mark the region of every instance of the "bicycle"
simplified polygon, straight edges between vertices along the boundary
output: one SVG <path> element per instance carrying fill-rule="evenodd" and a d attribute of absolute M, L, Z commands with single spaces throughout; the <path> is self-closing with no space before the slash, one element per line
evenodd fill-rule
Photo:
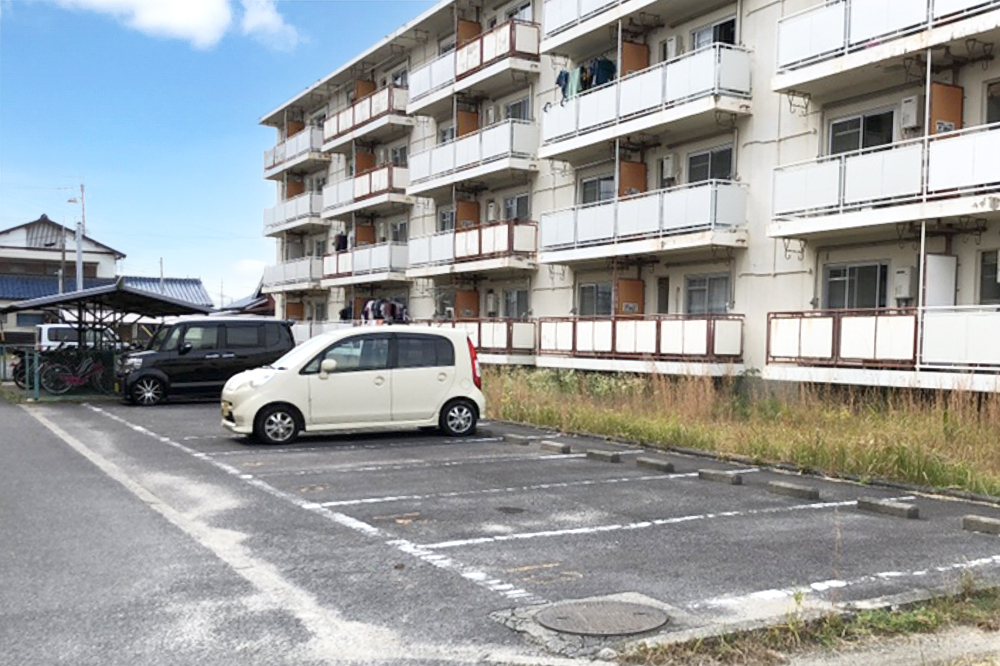
<path fill-rule="evenodd" d="M 54 395 L 61 395 L 74 388 L 78 388 L 89 384 L 94 389 L 103 394 L 110 394 L 114 392 L 112 381 L 113 377 L 113 370 L 105 365 L 101 360 L 90 357 L 84 357 L 77 366 L 75 370 L 60 362 L 48 363 L 40 370 L 39 381 L 43 389 Z"/>

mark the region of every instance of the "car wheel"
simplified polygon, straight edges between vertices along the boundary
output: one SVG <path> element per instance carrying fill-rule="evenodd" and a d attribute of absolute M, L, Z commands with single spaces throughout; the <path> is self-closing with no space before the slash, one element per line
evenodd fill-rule
<path fill-rule="evenodd" d="M 297 438 L 300 428 L 298 414 L 291 408 L 281 405 L 271 405 L 260 412 L 255 420 L 254 433 L 256 439 L 268 444 L 285 444 L 293 442 Z"/>
<path fill-rule="evenodd" d="M 439 421 L 440 430 L 449 436 L 458 437 L 472 435 L 475 431 L 478 417 L 476 407 L 470 402 L 466 400 L 456 400 L 447 404 L 442 410 Z"/>
<path fill-rule="evenodd" d="M 132 403 L 144 406 L 152 406 L 160 403 L 166 398 L 166 389 L 164 383 L 159 379 L 155 377 L 142 377 L 135 381 L 129 390 L 129 398 Z"/>

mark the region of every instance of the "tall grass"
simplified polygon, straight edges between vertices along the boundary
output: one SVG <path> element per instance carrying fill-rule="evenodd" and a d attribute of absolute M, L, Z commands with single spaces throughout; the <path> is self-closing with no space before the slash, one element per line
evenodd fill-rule
<path fill-rule="evenodd" d="M 894 480 L 1000 496 L 1000 394 L 802 386 L 777 394 L 746 378 L 673 377 L 498 367 L 487 368 L 484 381 L 489 417 L 556 428 L 562 431 L 590 433 L 643 442 L 652 446 L 678 446 L 749 457 L 760 462 L 788 462 L 803 468 L 833 475 L 854 475 L 869 479 Z"/>

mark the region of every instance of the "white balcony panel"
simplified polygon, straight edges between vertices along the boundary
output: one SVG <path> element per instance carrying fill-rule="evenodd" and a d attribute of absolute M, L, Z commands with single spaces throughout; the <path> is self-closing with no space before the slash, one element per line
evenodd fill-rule
<path fill-rule="evenodd" d="M 620 116 L 626 117 L 636 113 L 645 112 L 660 106 L 664 98 L 664 72 L 662 66 L 650 69 L 642 73 L 631 76 L 622 80 L 621 87 Z"/>
<path fill-rule="evenodd" d="M 577 18 L 578 0 L 546 0 L 543 11 L 544 12 L 543 21 L 547 35 L 552 33 L 570 24 Z"/>
<path fill-rule="evenodd" d="M 871 201 L 919 195 L 922 184 L 922 144 L 916 143 L 902 148 L 872 152 L 847 157 L 845 162 L 844 201 L 849 204 Z"/>
<path fill-rule="evenodd" d="M 454 255 L 456 259 L 460 259 L 480 254 L 479 247 L 480 232 L 477 228 L 473 230 L 459 231 L 454 234 Z"/>
<path fill-rule="evenodd" d="M 430 163 L 430 174 L 442 174 L 452 170 L 455 166 L 455 152 L 454 141 L 437 147 L 431 150 Z"/>
<path fill-rule="evenodd" d="M 434 263 L 450 263 L 454 261 L 454 233 L 450 233 L 436 234 L 430 238 L 430 261 Z"/>
<path fill-rule="evenodd" d="M 511 337 L 511 345 L 513 349 L 522 350 L 535 350 L 535 324 L 528 322 L 513 322 L 511 326 L 512 330 Z"/>
<path fill-rule="evenodd" d="M 440 58 L 431 64 L 431 78 L 433 87 L 436 88 L 446 85 L 455 80 L 455 58 L 453 52 Z"/>
<path fill-rule="evenodd" d="M 778 25 L 778 63 L 780 67 L 837 51 L 846 44 L 846 2 L 835 2 L 802 12 L 781 20 Z"/>
<path fill-rule="evenodd" d="M 676 230 L 712 224 L 712 218 L 713 186 L 707 184 L 702 186 L 679 188 L 663 192 L 663 198 L 662 209 L 664 213 L 662 225 L 663 230 Z"/>
<path fill-rule="evenodd" d="M 408 243 L 408 251 L 410 262 L 414 265 L 421 265 L 430 263 L 431 258 L 430 241 L 430 236 L 411 238 Z"/>
<path fill-rule="evenodd" d="M 742 338 L 743 322 L 739 320 L 720 319 L 715 321 L 714 340 L 714 346 L 713 353 L 717 355 L 732 356 L 739 356 L 742 352 Z"/>
<path fill-rule="evenodd" d="M 613 238 L 614 233 L 615 203 L 605 203 L 583 207 L 577 210 L 577 242 L 582 243 Z"/>
<path fill-rule="evenodd" d="M 733 184 L 725 184 L 721 183 L 715 186 L 715 217 L 714 222 L 716 227 L 741 227 L 746 224 L 747 212 L 747 189 Z"/>
<path fill-rule="evenodd" d="M 886 316 L 877 318 L 877 336 L 875 342 L 875 359 L 881 361 L 911 361 L 914 357 L 914 346 L 916 331 L 916 316 Z"/>
<path fill-rule="evenodd" d="M 876 333 L 877 317 L 871 316 L 846 316 L 841 319 L 840 357 L 844 359 L 874 359 L 876 355 Z"/>
<path fill-rule="evenodd" d="M 428 177 L 432 174 L 431 167 L 431 157 L 432 151 L 428 150 L 411 155 L 408 160 L 408 168 L 413 181 L 419 181 Z"/>
<path fill-rule="evenodd" d="M 613 122 L 616 117 L 617 87 L 611 84 L 596 90 L 587 92 L 577 97 L 579 107 L 578 126 L 580 130 Z"/>
<path fill-rule="evenodd" d="M 577 351 L 584 352 L 609 353 L 613 350 L 612 345 L 613 329 L 611 320 L 599 320 L 595 321 L 577 321 Z"/>
<path fill-rule="evenodd" d="M 338 264 L 338 254 L 334 254 L 323 257 L 323 275 L 335 275 L 339 273 Z"/>
<path fill-rule="evenodd" d="M 374 171 L 370 173 L 370 182 L 371 192 L 382 192 L 389 189 L 390 179 L 390 167 L 386 167 Z"/>
<path fill-rule="evenodd" d="M 351 274 L 354 270 L 354 251 L 340 253 L 338 256 L 338 272 L 341 274 Z"/>
<path fill-rule="evenodd" d="M 353 179 L 353 199 L 360 199 L 367 196 L 372 193 L 371 180 L 370 174 L 364 174 Z"/>
<path fill-rule="evenodd" d="M 665 98 L 666 103 L 673 103 L 691 97 L 709 92 L 715 88 L 716 70 L 716 49 L 708 48 L 680 58 L 667 64 Z"/>
<path fill-rule="evenodd" d="M 934 0 L 933 5 L 933 15 L 935 19 L 955 13 L 968 10 L 974 7 L 985 4 L 985 0 Z"/>
<path fill-rule="evenodd" d="M 354 271 L 360 273 L 369 272 L 372 268 L 372 258 L 373 248 L 369 247 L 364 247 L 354 250 Z"/>
<path fill-rule="evenodd" d="M 596 13 L 616 3 L 619 0 L 579 0 L 579 16 L 584 17 Z"/>
<path fill-rule="evenodd" d="M 932 193 L 943 190 L 972 188 L 1000 181 L 1000 129 L 991 131 L 975 131 L 931 141 L 929 149 L 929 165 L 928 188 Z"/>
<path fill-rule="evenodd" d="M 541 243 L 542 247 L 551 247 L 575 243 L 576 211 L 572 209 L 552 213 L 546 213 L 541 216 L 540 225 Z"/>
<path fill-rule="evenodd" d="M 489 348 L 506 349 L 508 346 L 508 330 L 506 322 L 487 322 L 482 323 L 480 327 L 481 333 L 483 337 L 483 346 Z"/>
<path fill-rule="evenodd" d="M 409 73 L 408 82 L 410 91 L 415 98 L 422 96 L 431 90 L 431 67 L 428 65 L 414 70 Z"/>
<path fill-rule="evenodd" d="M 576 118 L 578 111 L 579 98 L 572 98 L 552 105 L 543 113 L 542 122 L 543 141 L 549 141 L 559 137 L 571 134 L 576 131 Z"/>
<path fill-rule="evenodd" d="M 482 63 L 482 43 L 480 39 L 475 40 L 458 49 L 456 53 L 455 66 L 455 71 L 458 76 L 463 74 L 479 67 Z"/>
<path fill-rule="evenodd" d="M 387 87 L 380 90 L 373 94 L 370 98 L 370 112 L 372 117 L 380 115 L 389 111 L 390 93 L 390 88 Z"/>
<path fill-rule="evenodd" d="M 533 253 L 537 251 L 537 227 L 534 225 L 515 225 L 513 229 L 513 246 L 511 249 L 516 252 Z M 498 230 L 498 235 L 502 234 L 503 238 L 497 238 L 498 246 L 503 247 L 509 242 L 506 229 L 502 229 L 502 231 Z"/>
<path fill-rule="evenodd" d="M 373 115 L 372 108 L 372 97 L 370 96 L 357 102 L 354 106 L 354 122 L 356 125 L 360 125 L 369 121 Z"/>
<path fill-rule="evenodd" d="M 928 310 L 924 316 L 923 335 L 922 363 L 932 365 L 1000 365 L 1000 345 L 994 344 L 1000 337 L 1000 311 L 965 309 L 957 311 L 942 311 Z"/>
<path fill-rule="evenodd" d="M 660 206 L 661 194 L 655 194 L 625 199 L 619 202 L 617 219 L 619 236 L 654 233 L 660 229 Z"/>
<path fill-rule="evenodd" d="M 891 34 L 927 22 L 927 0 L 865 0 L 852 2 L 850 8 L 849 41 L 852 45 L 867 41 L 875 37 Z"/>
<path fill-rule="evenodd" d="M 480 135 L 481 137 L 480 152 L 476 159 L 487 160 L 491 160 L 510 153 L 512 140 L 512 125 L 509 123 L 503 123 L 481 131 Z"/>
<path fill-rule="evenodd" d="M 775 174 L 774 189 L 774 210 L 776 214 L 837 206 L 840 198 L 840 159 L 776 170 Z"/>
<path fill-rule="evenodd" d="M 772 356 L 783 358 L 794 358 L 800 356 L 800 340 L 802 319 L 781 317 L 770 319 L 769 342 L 769 351 Z"/>
<path fill-rule="evenodd" d="M 708 320 L 682 320 L 684 342 L 683 349 L 684 354 L 691 355 L 703 356 L 708 354 Z"/>
<path fill-rule="evenodd" d="M 718 84 L 719 89 L 723 91 L 730 91 L 749 95 L 751 91 L 751 54 L 747 51 L 738 49 L 719 47 Z"/>
<path fill-rule="evenodd" d="M 517 52 L 538 55 L 540 51 L 540 45 L 539 28 L 535 25 L 526 25 L 522 23 L 518 23 L 514 25 L 515 46 Z M 503 46 L 500 52 L 505 53 L 509 46 Z M 498 40 L 498 47 L 502 46 L 504 42 L 503 40 Z"/>
<path fill-rule="evenodd" d="M 408 266 L 408 246 L 404 243 L 389 243 L 390 251 L 390 269 L 403 270 Z"/>
<path fill-rule="evenodd" d="M 463 168 L 472 164 L 479 162 L 481 158 L 480 147 L 480 133 L 476 132 L 458 139 L 454 143 L 454 168 Z M 438 170 L 434 173 L 441 173 Z"/>
<path fill-rule="evenodd" d="M 805 358 L 822 359 L 832 359 L 833 352 L 834 319 L 830 317 L 808 317 L 801 320 L 800 335 L 800 355 Z"/>
<path fill-rule="evenodd" d="M 486 255 L 495 254 L 508 251 L 509 226 L 505 225 L 497 225 L 483 228 L 476 233 L 481 243 L 481 253 Z"/>
<path fill-rule="evenodd" d="M 512 143 L 502 143 L 501 145 L 508 146 L 508 150 L 516 154 L 527 155 L 534 155 L 537 149 L 538 143 L 538 125 L 532 122 L 510 121 L 510 126 L 512 133 L 511 138 L 504 140 Z"/>

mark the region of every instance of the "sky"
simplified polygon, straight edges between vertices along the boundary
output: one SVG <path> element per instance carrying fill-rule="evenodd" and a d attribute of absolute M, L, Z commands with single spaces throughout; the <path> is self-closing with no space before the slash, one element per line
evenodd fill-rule
<path fill-rule="evenodd" d="M 434 4 L 431 0 L 0 0 L 0 230 L 35 220 L 43 214 L 72 228 L 81 217 L 80 184 L 85 185 L 86 235 L 127 255 L 118 265 L 119 275 L 159 276 L 161 259 L 164 276 L 200 278 L 217 305 L 252 294 L 266 265 L 276 262 L 275 240 L 263 237 L 263 209 L 276 204 L 274 184 L 263 180 L 263 153 L 277 142 L 274 130 L 258 124 L 264 116 Z"/>

